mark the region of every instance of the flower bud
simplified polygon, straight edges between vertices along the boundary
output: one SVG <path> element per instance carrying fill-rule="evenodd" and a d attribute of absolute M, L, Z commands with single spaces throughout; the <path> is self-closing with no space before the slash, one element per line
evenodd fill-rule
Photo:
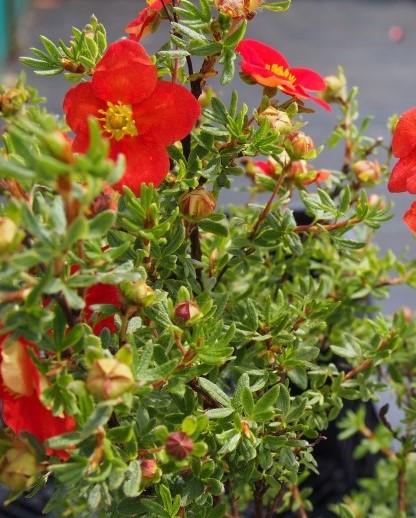
<path fill-rule="evenodd" d="M 384 199 L 375 193 L 372 193 L 368 198 L 368 204 L 371 206 L 376 206 L 378 203 L 380 209 L 384 209 L 385 207 Z"/>
<path fill-rule="evenodd" d="M 195 302 L 191 301 L 184 301 L 177 304 L 174 310 L 174 317 L 178 320 L 186 325 L 192 325 L 198 318 L 203 316 L 200 308 Z"/>
<path fill-rule="evenodd" d="M 120 287 L 123 293 L 130 301 L 143 307 L 147 307 L 151 305 L 154 301 L 156 296 L 155 291 L 151 287 L 147 285 L 145 280 L 142 279 L 137 281 L 131 282 L 123 282 Z"/>
<path fill-rule="evenodd" d="M 312 139 L 304 133 L 299 131 L 291 134 L 286 137 L 290 140 L 292 151 L 288 150 L 291 155 L 293 159 L 298 159 L 305 158 L 309 153 L 315 149 L 314 144 Z"/>
<path fill-rule="evenodd" d="M 198 187 L 196 189 L 183 194 L 179 200 L 179 206 L 182 214 L 190 220 L 197 221 L 210 215 L 215 210 L 216 202 L 214 195 L 210 192 L 206 191 L 203 187 Z"/>
<path fill-rule="evenodd" d="M 18 228 L 14 222 L 14 221 L 6 217 L 0 217 L 0 254 L 3 253 L 8 252 L 13 250 L 14 246 L 16 246 L 20 240 Z"/>
<path fill-rule="evenodd" d="M 132 371 L 126 364 L 121 362 L 114 358 L 103 358 L 94 360 L 94 361 L 87 375 L 86 382 L 86 387 L 89 392 L 98 398 L 106 400 L 116 398 L 127 392 L 133 387 L 135 383 Z"/>
<path fill-rule="evenodd" d="M 367 160 L 360 160 L 352 164 L 351 169 L 353 173 L 360 182 L 364 184 L 373 184 L 377 182 L 381 175 L 381 168 L 380 164 L 377 160 L 373 161 Z"/>
<path fill-rule="evenodd" d="M 53 157 L 58 159 L 65 163 L 70 164 L 74 162 L 74 159 L 72 151 L 72 141 L 63 131 L 55 130 L 45 136 L 45 142 L 47 146 Z"/>
<path fill-rule="evenodd" d="M 270 124 L 271 128 L 280 133 L 289 133 L 292 128 L 292 123 L 288 115 L 285 111 L 278 110 L 271 105 L 259 114 L 259 121 L 261 124 L 266 117 Z"/>
<path fill-rule="evenodd" d="M 22 88 L 15 87 L 17 88 L 11 88 L 3 92 L 0 97 L 0 111 L 5 117 L 9 116 L 14 115 L 20 111 L 28 100 L 28 95 L 26 91 Z"/>
<path fill-rule="evenodd" d="M 330 102 L 336 102 L 340 100 L 344 100 L 347 94 L 346 89 L 346 81 L 344 76 L 340 77 L 335 75 L 331 75 L 324 78 L 326 85 L 326 90 L 323 92 L 322 97 L 325 101 Z"/>
<path fill-rule="evenodd" d="M 173 457 L 179 460 L 185 459 L 191 452 L 193 448 L 193 443 L 190 437 L 186 433 L 182 432 L 172 432 L 168 437 L 165 446 L 166 452 Z"/>
<path fill-rule="evenodd" d="M 6 451 L 0 462 L 0 482 L 13 491 L 18 492 L 30 488 L 34 483 L 38 472 L 38 468 L 35 456 L 31 452 L 19 447 L 13 447 Z"/>
<path fill-rule="evenodd" d="M 157 463 L 158 462 L 154 459 L 142 459 L 141 464 L 142 482 L 147 483 L 149 482 L 156 476 L 159 469 Z"/>

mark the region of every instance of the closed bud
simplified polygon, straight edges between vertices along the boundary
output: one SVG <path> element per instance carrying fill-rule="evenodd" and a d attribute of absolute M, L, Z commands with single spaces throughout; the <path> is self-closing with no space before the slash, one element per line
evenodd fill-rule
<path fill-rule="evenodd" d="M 141 462 L 141 466 L 142 482 L 147 483 L 151 481 L 151 480 L 155 478 L 159 471 L 158 464 L 157 466 L 157 461 L 154 459 L 143 459 Z"/>
<path fill-rule="evenodd" d="M 271 128 L 280 133 L 289 133 L 292 129 L 292 123 L 288 115 L 285 111 L 278 110 L 271 105 L 259 114 L 259 121 L 261 124 L 266 117 L 269 122 Z"/>
<path fill-rule="evenodd" d="M 291 149 L 287 150 L 293 159 L 299 159 L 307 157 L 308 154 L 315 149 L 313 141 L 309 136 L 304 133 L 299 131 L 291 134 L 287 137 L 291 144 Z"/>
<path fill-rule="evenodd" d="M 106 400 L 116 398 L 127 392 L 133 387 L 135 383 L 132 371 L 127 365 L 114 358 L 105 358 L 101 359 L 96 359 L 93 363 L 87 375 L 86 382 L 86 387 L 89 392 L 100 399 Z"/>
<path fill-rule="evenodd" d="M 339 77 L 335 75 L 331 75 L 324 78 L 326 85 L 326 90 L 323 92 L 322 97 L 325 101 L 330 102 L 335 102 L 346 99 L 347 92 L 346 89 L 346 81 L 344 76 Z"/>
<path fill-rule="evenodd" d="M 14 221 L 6 217 L 0 217 L 0 254 L 8 252 L 13 250 L 16 245 L 20 242 L 22 235 L 19 234 L 18 228 L 14 222 Z"/>
<path fill-rule="evenodd" d="M 72 141 L 66 134 L 59 130 L 55 130 L 45 136 L 45 142 L 47 146 L 53 157 L 58 159 L 65 163 L 69 164 L 73 163 L 74 159 L 72 151 Z"/>
<path fill-rule="evenodd" d="M 31 452 L 19 447 L 13 447 L 6 451 L 0 462 L 0 482 L 15 492 L 21 491 L 30 488 L 34 483 L 39 470 L 37 464 L 35 456 Z"/>
<path fill-rule="evenodd" d="M 381 175 L 381 168 L 380 164 L 377 160 L 373 161 L 367 160 L 360 160 L 356 162 L 351 166 L 352 172 L 361 183 L 370 185 L 376 183 L 379 179 Z"/>
<path fill-rule="evenodd" d="M 174 317 L 179 321 L 187 325 L 192 325 L 196 321 L 203 316 L 200 308 L 195 302 L 191 301 L 184 301 L 177 304 L 174 310 Z"/>
<path fill-rule="evenodd" d="M 172 432 L 168 437 L 165 446 L 166 452 L 173 457 L 179 460 L 185 459 L 192 451 L 193 447 L 193 443 L 190 437 L 186 433 L 182 432 Z"/>
<path fill-rule="evenodd" d="M 0 97 L 0 111 L 5 117 L 15 115 L 23 108 L 25 104 L 28 100 L 28 95 L 26 91 L 22 88 L 15 87 L 7 90 L 2 93 Z"/>
<path fill-rule="evenodd" d="M 141 279 L 141 280 L 130 282 L 125 282 L 120 285 L 120 287 L 123 293 L 130 301 L 143 307 L 147 307 L 151 305 L 154 301 L 156 296 L 155 291 L 151 287 L 147 285 L 145 280 Z"/>
<path fill-rule="evenodd" d="M 195 189 L 182 195 L 179 200 L 179 206 L 183 215 L 190 220 L 197 221 L 210 215 L 215 210 L 216 202 L 214 195 L 210 192 L 206 191 L 202 186 Z"/>
<path fill-rule="evenodd" d="M 380 210 L 381 209 L 384 209 L 385 207 L 384 199 L 375 193 L 372 193 L 368 198 L 368 203 L 370 206 L 374 206 L 379 205 Z"/>

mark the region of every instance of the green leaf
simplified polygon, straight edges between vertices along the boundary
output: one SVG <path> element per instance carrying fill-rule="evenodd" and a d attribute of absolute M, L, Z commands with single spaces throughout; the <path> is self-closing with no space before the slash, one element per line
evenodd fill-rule
<path fill-rule="evenodd" d="M 242 390 L 241 393 L 241 401 L 243 409 L 246 415 L 251 417 L 254 409 L 254 399 L 251 391 L 250 388 L 245 386 Z"/>
<path fill-rule="evenodd" d="M 228 237 L 229 233 L 228 223 L 225 218 L 219 221 L 215 221 L 209 218 L 205 218 L 199 222 L 199 225 L 202 230 L 223 237 Z"/>
<path fill-rule="evenodd" d="M 231 407 L 231 400 L 218 386 L 207 379 L 199 376 L 198 380 L 199 384 L 204 391 L 209 395 L 216 401 L 225 407 Z"/>
<path fill-rule="evenodd" d="M 231 34 L 224 40 L 224 46 L 228 48 L 234 49 L 243 38 L 246 32 L 247 26 L 247 21 L 248 20 L 244 19 L 240 26 Z"/>
<path fill-rule="evenodd" d="M 97 214 L 93 219 L 89 220 L 89 237 L 93 239 L 99 238 L 103 237 L 114 224 L 116 219 L 116 212 L 109 210 L 107 211 L 103 211 Z"/>
<path fill-rule="evenodd" d="M 281 384 L 280 387 L 277 402 L 277 406 L 278 408 L 281 412 L 284 417 L 288 414 L 290 407 L 290 395 L 288 390 L 285 385 Z"/>
<path fill-rule="evenodd" d="M 232 408 L 215 408 L 207 411 L 205 413 L 209 418 L 214 419 L 218 419 L 227 417 L 231 415 L 235 410 Z"/>
<path fill-rule="evenodd" d="M 253 414 L 253 418 L 256 419 L 256 415 L 263 413 L 272 409 L 277 400 L 279 395 L 280 385 L 275 385 L 262 396 L 256 403 L 254 407 Z"/>
<path fill-rule="evenodd" d="M 231 49 L 225 48 L 221 58 L 220 62 L 223 66 L 223 70 L 221 76 L 221 80 L 220 78 L 221 85 L 225 85 L 231 82 L 234 76 L 235 71 L 234 62 L 236 58 L 235 52 Z"/>
<path fill-rule="evenodd" d="M 122 486 L 125 496 L 131 498 L 138 496 L 140 493 L 140 486 L 142 474 L 140 463 L 136 460 L 134 460 L 129 463 L 128 469 L 125 475 L 125 481 Z"/>
<path fill-rule="evenodd" d="M 262 9 L 271 10 L 269 11 L 278 12 L 283 12 L 289 9 L 291 4 L 291 0 L 285 0 L 277 2 L 269 3 L 266 2 L 262 3 Z"/>
<path fill-rule="evenodd" d="M 207 38 L 201 33 L 199 33 L 195 31 L 184 25 L 175 22 L 171 22 L 171 29 L 189 37 L 192 40 L 197 41 L 208 42 Z"/>
<path fill-rule="evenodd" d="M 209 43 L 205 45 L 192 46 L 190 49 L 190 53 L 193 55 L 198 56 L 211 56 L 216 54 L 220 54 L 222 52 L 223 46 L 221 43 Z"/>

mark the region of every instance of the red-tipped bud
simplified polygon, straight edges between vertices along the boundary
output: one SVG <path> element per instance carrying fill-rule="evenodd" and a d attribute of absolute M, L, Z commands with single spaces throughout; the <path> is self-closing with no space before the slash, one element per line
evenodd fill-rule
<path fill-rule="evenodd" d="M 356 177 L 361 183 L 370 185 L 376 183 L 379 179 L 381 175 L 381 168 L 380 164 L 377 160 L 373 161 L 367 160 L 359 160 L 352 165 L 351 169 L 353 173 Z"/>
<path fill-rule="evenodd" d="M 24 449 L 25 448 L 14 447 L 6 451 L 0 462 L 0 482 L 13 491 L 21 491 L 30 488 L 35 482 L 37 473 L 39 472 L 35 456 L 31 452 Z"/>
<path fill-rule="evenodd" d="M 214 196 L 211 192 L 206 191 L 203 187 L 199 187 L 182 195 L 179 200 L 179 206 L 182 213 L 185 217 L 193 221 L 197 221 L 206 217 L 213 213 L 217 204 Z"/>
<path fill-rule="evenodd" d="M 193 447 L 193 443 L 190 437 L 186 433 L 182 432 L 172 432 L 168 437 L 165 446 L 167 453 L 178 460 L 182 460 L 186 458 L 192 451 Z"/>
<path fill-rule="evenodd" d="M 203 316 L 200 308 L 195 302 L 191 301 L 184 301 L 177 304 L 174 310 L 174 316 L 177 320 L 186 325 L 191 325 L 198 319 Z"/>
<path fill-rule="evenodd" d="M 156 476 L 159 469 L 157 463 L 158 462 L 154 459 L 142 459 L 141 464 L 142 482 L 146 483 L 150 481 Z"/>
<path fill-rule="evenodd" d="M 265 118 L 269 121 L 271 128 L 280 133 L 289 133 L 292 129 L 292 123 L 288 115 L 285 111 L 278 110 L 271 105 L 259 114 L 259 122 L 261 123 Z"/>
<path fill-rule="evenodd" d="M 93 363 L 87 375 L 86 382 L 86 387 L 89 392 L 100 399 L 106 400 L 116 398 L 127 392 L 133 387 L 135 382 L 132 371 L 126 364 L 121 362 L 114 358 L 104 358 L 102 359 L 96 359 Z"/>
<path fill-rule="evenodd" d="M 304 133 L 299 131 L 291 134 L 287 137 L 291 144 L 291 150 L 289 147 L 288 151 L 293 159 L 301 159 L 307 157 L 308 154 L 315 149 L 313 141 L 309 136 Z"/>

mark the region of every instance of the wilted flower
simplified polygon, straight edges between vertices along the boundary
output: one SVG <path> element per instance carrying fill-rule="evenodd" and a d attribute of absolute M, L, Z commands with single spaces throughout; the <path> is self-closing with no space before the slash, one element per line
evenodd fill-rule
<path fill-rule="evenodd" d="M 4 423 L 17 435 L 25 430 L 35 436 L 41 443 L 52 437 L 72 431 L 77 427 L 73 418 L 64 414 L 60 416 L 54 415 L 41 401 L 41 392 L 48 386 L 48 381 L 37 369 L 28 352 L 29 347 L 36 353 L 36 347 L 22 338 L 9 342 L 7 334 L 0 339 L 0 397 L 2 401 L 2 410 Z M 57 455 L 63 459 L 67 459 L 68 455 L 65 451 L 47 449 L 48 453 Z"/>
<path fill-rule="evenodd" d="M 76 135 L 73 145 L 73 151 L 85 152 L 89 145 L 88 117 L 93 116 L 99 121 L 104 136 L 110 140 L 110 158 L 116 159 L 119 154 L 124 154 L 126 158 L 126 167 L 123 177 L 112 187 L 122 193 L 124 185 L 128 186 L 137 196 L 140 192 L 140 186 L 142 182 L 156 186 L 160 185 L 169 170 L 169 157 L 166 147 L 188 135 L 195 123 L 201 111 L 199 103 L 187 89 L 180 85 L 158 79 L 157 69 L 144 49 L 139 43 L 124 39 L 110 45 L 105 54 L 97 64 L 90 82 L 84 82 L 70 89 L 64 98 L 64 106 L 67 122 Z"/>
<path fill-rule="evenodd" d="M 34 483 L 39 469 L 37 465 L 36 459 L 33 453 L 25 449 L 23 446 L 9 448 L 0 460 L 0 482 L 13 491 L 17 492 L 30 488 Z"/>
<path fill-rule="evenodd" d="M 326 86 L 324 79 L 316 72 L 312 70 L 303 68 L 289 68 L 289 64 L 284 56 L 271 47 L 257 41 L 248 39 L 240 42 L 235 50 L 242 55 L 243 59 L 241 66 L 242 71 L 245 75 L 249 76 L 256 82 L 264 86 L 276 88 L 287 94 L 297 98 L 306 98 L 315 102 L 330 112 L 331 108 L 324 100 L 310 95 L 307 90 L 321 92 L 325 90 Z"/>
<path fill-rule="evenodd" d="M 214 4 L 218 11 L 235 19 L 242 18 L 249 16 L 259 7 L 263 0 L 214 0 Z"/>
<path fill-rule="evenodd" d="M 305 158 L 309 153 L 315 149 L 314 143 L 311 137 L 305 134 L 304 132 L 299 131 L 291 134 L 287 136 L 287 137 L 290 142 L 290 150 L 289 154 L 291 154 L 292 158 L 297 159 Z"/>
<path fill-rule="evenodd" d="M 365 184 L 373 184 L 379 180 L 381 173 L 381 168 L 380 164 L 377 160 L 373 161 L 369 160 L 360 160 L 352 164 L 351 169 L 353 173 L 357 178 L 361 182 Z"/>
<path fill-rule="evenodd" d="M 191 191 L 184 193 L 179 200 L 179 206 L 183 215 L 192 220 L 196 220 L 197 221 L 210 215 L 215 210 L 216 204 L 216 199 L 212 192 L 206 191 L 203 187 L 199 187 Z"/>
<path fill-rule="evenodd" d="M 266 118 L 269 122 L 271 128 L 280 133 L 287 133 L 291 131 L 292 127 L 292 123 L 289 116 L 285 111 L 279 110 L 273 107 L 274 106 L 270 106 L 261 112 L 258 119 L 260 123 Z"/>
<path fill-rule="evenodd" d="M 115 358 L 102 358 L 94 361 L 88 372 L 86 380 L 86 387 L 89 392 L 98 398 L 104 400 L 116 398 L 128 391 L 134 386 L 134 376 L 129 366 Z"/>
<path fill-rule="evenodd" d="M 165 11 L 165 5 L 170 4 L 172 0 L 158 0 L 152 1 L 147 0 L 148 5 L 139 13 L 137 18 L 129 23 L 125 29 L 125 32 L 128 33 L 131 39 L 138 41 L 150 33 L 155 32 L 157 29 Z"/>

